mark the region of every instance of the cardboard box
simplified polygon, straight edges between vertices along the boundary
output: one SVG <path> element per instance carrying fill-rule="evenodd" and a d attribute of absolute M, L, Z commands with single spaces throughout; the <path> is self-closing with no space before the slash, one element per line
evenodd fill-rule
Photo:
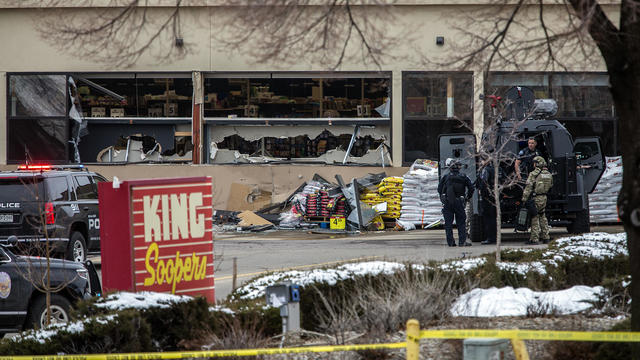
<path fill-rule="evenodd" d="M 245 105 L 244 108 L 244 116 L 247 117 L 257 117 L 258 115 L 258 106 L 256 105 Z"/>
<path fill-rule="evenodd" d="M 110 111 L 110 116 L 113 117 L 124 117 L 125 113 L 123 108 L 111 108 Z"/>
<path fill-rule="evenodd" d="M 92 107 L 91 110 L 91 117 L 105 117 L 106 115 L 106 108 L 104 107 Z"/>
<path fill-rule="evenodd" d="M 357 105 L 357 115 L 360 116 L 370 116 L 371 114 L 371 105 Z"/>
<path fill-rule="evenodd" d="M 162 115 L 162 111 L 163 109 L 159 107 L 154 107 L 152 108 L 148 108 L 148 116 L 151 117 L 161 117 Z"/>
<path fill-rule="evenodd" d="M 206 102 L 213 103 L 213 104 L 217 103 L 217 93 L 209 93 L 205 95 L 205 97 L 204 101 Z"/>
<path fill-rule="evenodd" d="M 165 102 L 164 107 L 164 113 L 166 117 L 178 116 L 178 104 L 176 103 L 170 103 L 166 104 Z"/>

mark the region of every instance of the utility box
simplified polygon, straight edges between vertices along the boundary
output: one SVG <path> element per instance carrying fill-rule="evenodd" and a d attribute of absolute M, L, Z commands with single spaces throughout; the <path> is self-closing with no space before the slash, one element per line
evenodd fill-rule
<path fill-rule="evenodd" d="M 267 287 L 265 293 L 267 306 L 268 305 L 279 308 L 282 321 L 283 333 L 294 331 L 298 331 L 301 329 L 300 322 L 300 288 L 298 284 L 282 283 Z"/>
<path fill-rule="evenodd" d="M 482 338 L 472 338 L 463 340 L 463 360 L 501 360 L 505 359 L 505 355 L 509 349 L 510 343 L 508 339 Z"/>

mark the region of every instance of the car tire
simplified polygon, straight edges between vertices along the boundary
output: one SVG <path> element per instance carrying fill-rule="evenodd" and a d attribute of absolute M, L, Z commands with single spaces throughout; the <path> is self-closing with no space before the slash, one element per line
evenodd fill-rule
<path fill-rule="evenodd" d="M 27 322 L 27 327 L 37 329 L 44 327 L 46 323 L 46 315 L 47 311 L 46 304 L 46 297 L 43 293 L 35 299 L 31 305 Z M 64 297 L 58 294 L 51 294 L 50 305 L 52 315 L 51 318 L 51 323 L 62 323 L 70 321 L 69 312 L 71 306 L 70 302 Z"/>
<path fill-rule="evenodd" d="M 87 252 L 87 248 L 85 239 L 82 233 L 78 232 L 73 232 L 70 238 L 67 248 L 65 256 L 66 259 L 81 263 L 82 263 L 86 260 Z"/>
<path fill-rule="evenodd" d="M 483 225 L 482 217 L 480 215 L 474 214 L 471 219 L 470 228 L 470 233 L 471 241 L 474 242 L 480 242 L 484 240 Z"/>

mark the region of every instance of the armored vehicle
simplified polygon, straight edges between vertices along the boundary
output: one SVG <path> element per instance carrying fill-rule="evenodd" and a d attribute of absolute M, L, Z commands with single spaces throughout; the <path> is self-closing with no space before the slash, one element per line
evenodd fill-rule
<path fill-rule="evenodd" d="M 588 137 L 574 138 L 560 122 L 552 118 L 558 107 L 552 99 L 535 100 L 530 89 L 523 87 L 509 89 L 507 96 L 506 117 L 496 117 L 491 126 L 485 129 L 482 138 L 482 149 L 497 149 L 501 159 L 499 173 L 500 183 L 515 172 L 515 161 L 520 151 L 527 148 L 527 140 L 533 137 L 537 142 L 537 149 L 547 162 L 549 170 L 553 175 L 554 183 L 548 194 L 546 213 L 550 226 L 566 226 L 569 233 L 584 233 L 590 230 L 588 194 L 594 190 L 605 169 L 605 162 L 599 137 Z M 472 180 L 476 179 L 480 170 L 475 136 L 471 134 L 453 134 L 439 136 L 440 164 L 444 164 L 447 158 L 457 158 L 463 164 L 462 169 Z M 508 227 L 514 225 L 527 175 L 525 171 L 520 182 L 504 188 L 500 195 L 500 205 L 503 226 Z M 483 241 L 482 227 L 478 204 L 479 198 L 477 192 L 472 199 L 471 236 L 473 241 Z M 440 170 L 440 176 L 445 175 L 448 171 L 445 164 Z M 492 108 L 500 98 L 493 96 Z"/>

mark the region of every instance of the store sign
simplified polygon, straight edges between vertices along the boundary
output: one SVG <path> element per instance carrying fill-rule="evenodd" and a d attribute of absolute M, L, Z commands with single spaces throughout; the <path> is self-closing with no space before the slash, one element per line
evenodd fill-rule
<path fill-rule="evenodd" d="M 211 178 L 198 178 L 170 179 L 124 182 L 117 189 L 107 184 L 99 189 L 100 203 L 101 232 L 104 289 L 116 288 L 121 290 L 128 285 L 121 281 L 107 281 L 118 275 L 116 262 L 105 270 L 105 264 L 110 265 L 110 256 L 117 256 L 113 244 L 123 242 L 127 236 L 120 235 L 112 228 L 108 232 L 109 212 L 112 207 L 103 206 L 103 198 L 107 204 L 117 198 L 107 199 L 109 192 L 121 193 L 127 191 L 130 224 L 128 240 L 131 256 L 130 263 L 131 278 L 128 282 L 135 291 L 153 291 L 184 295 L 205 296 L 209 301 L 214 302 L 214 258 L 212 232 L 212 207 Z M 118 226 L 112 222 L 111 226 Z"/>

